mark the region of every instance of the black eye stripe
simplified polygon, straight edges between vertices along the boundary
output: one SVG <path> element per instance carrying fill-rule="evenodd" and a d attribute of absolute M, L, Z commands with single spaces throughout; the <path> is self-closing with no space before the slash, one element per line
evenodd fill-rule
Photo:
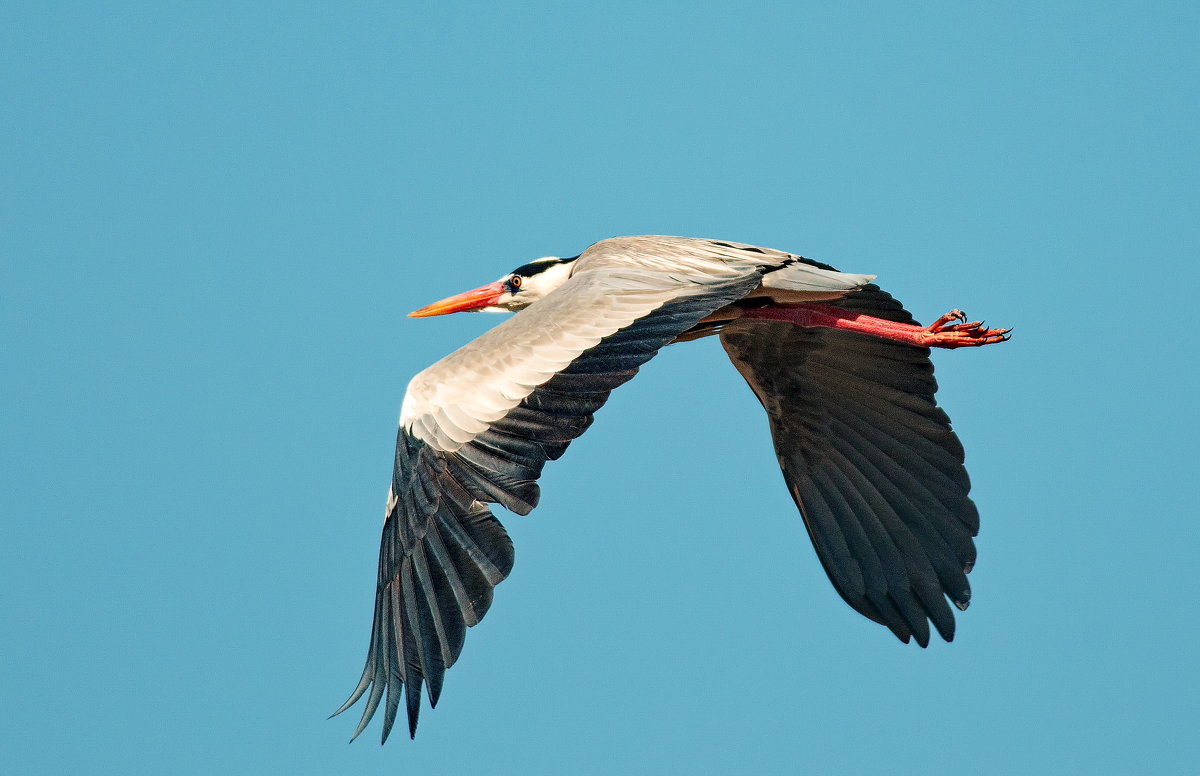
<path fill-rule="evenodd" d="M 548 261 L 532 262 L 521 266 L 513 270 L 513 274 L 522 276 L 528 278 L 541 273 L 555 266 L 568 263 L 574 261 L 577 257 L 571 257 L 569 258 L 558 258 L 552 261 Z"/>
<path fill-rule="evenodd" d="M 543 272 L 551 266 L 554 266 L 554 262 L 543 262 L 539 263 L 532 263 L 524 265 L 513 270 L 513 273 L 527 278 Z"/>

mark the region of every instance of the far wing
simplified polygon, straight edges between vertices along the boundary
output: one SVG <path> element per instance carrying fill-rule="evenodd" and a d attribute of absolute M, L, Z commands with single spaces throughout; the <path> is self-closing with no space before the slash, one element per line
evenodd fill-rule
<path fill-rule="evenodd" d="M 930 620 L 947 642 L 954 637 L 954 619 L 944 595 L 964 610 L 971 599 L 967 577 L 977 556 L 972 539 L 979 527 L 977 510 L 968 496 L 969 484 L 962 446 L 934 397 L 937 386 L 927 350 L 850 332 L 767 321 L 738 320 L 724 327 L 720 337 L 727 353 L 765 407 L 780 465 L 824 568 L 839 593 L 855 610 L 886 626 L 905 643 L 913 636 L 922 647 L 928 644 Z M 910 324 L 913 317 L 878 286 L 868 285 L 834 303 L 837 307 Z"/>
<path fill-rule="evenodd" d="M 618 264 L 580 273 L 557 291 L 415 377 L 405 399 L 379 559 L 378 584 L 369 653 L 360 682 L 338 714 L 369 693 L 356 737 L 386 698 L 382 739 L 387 739 L 404 692 L 411 736 L 416 730 L 422 684 L 428 684 L 431 706 L 437 703 L 445 670 L 455 662 L 463 645 L 465 628 L 478 622 L 490 605 L 493 587 L 506 577 L 513 564 L 512 543 L 485 503 L 497 503 L 526 515 L 538 502 L 537 479 L 545 462 L 562 456 L 570 442 L 584 432 L 613 389 L 627 381 L 664 346 L 714 310 L 744 296 L 762 280 L 758 268 L 724 273 L 704 283 L 686 283 Z"/>

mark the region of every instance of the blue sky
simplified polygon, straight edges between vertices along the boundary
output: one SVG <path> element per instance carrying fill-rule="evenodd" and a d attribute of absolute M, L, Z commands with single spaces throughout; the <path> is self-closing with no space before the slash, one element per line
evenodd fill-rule
<path fill-rule="evenodd" d="M 1200 753 L 1196 738 L 1196 348 L 1190 323 L 1200 228 L 1198 6 L 1171 3 L 609 4 L 182 3 L 70 3 L 0 7 L 0 356 L 5 364 L 0 453 L 0 646 L 5 770 L 16 774 L 769 773 L 1189 773 Z M 641 232 L 709 236 L 793 250 L 878 279 L 926 321 L 954 306 L 1017 330 L 1008 346 L 935 354 L 942 400 L 963 440 L 983 521 L 972 603 L 952 645 L 906 646 L 841 603 L 821 570 L 775 466 L 761 409 L 712 340 L 668 349 L 614 396 L 589 433 L 543 476 L 544 500 L 530 517 L 502 516 L 516 544 L 517 563 L 412 743 L 400 735 L 380 749 L 377 725 L 348 747 L 353 719 L 324 720 L 356 683 L 368 640 L 378 538 L 400 399 L 409 376 L 499 320 L 485 315 L 409 321 L 404 313 L 545 254 L 573 255 L 601 237 Z"/>

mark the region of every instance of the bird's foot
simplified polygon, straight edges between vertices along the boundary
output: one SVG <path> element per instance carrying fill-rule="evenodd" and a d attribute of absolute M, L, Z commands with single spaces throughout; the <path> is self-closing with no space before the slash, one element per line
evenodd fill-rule
<path fill-rule="evenodd" d="M 962 347 L 974 347 L 1006 341 L 1011 338 L 1011 329 L 989 329 L 983 321 L 967 322 L 965 314 L 960 310 L 954 309 L 938 318 L 934 323 L 915 333 L 915 344 L 950 349 Z"/>

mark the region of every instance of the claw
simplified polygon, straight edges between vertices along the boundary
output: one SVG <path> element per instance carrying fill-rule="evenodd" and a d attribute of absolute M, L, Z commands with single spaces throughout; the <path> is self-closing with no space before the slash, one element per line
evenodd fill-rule
<path fill-rule="evenodd" d="M 959 330 L 966 321 L 966 316 L 964 312 L 956 308 L 946 313 L 941 316 L 931 324 L 924 329 L 932 333 Z M 951 324 L 955 321 L 959 321 L 961 323 Z"/>

